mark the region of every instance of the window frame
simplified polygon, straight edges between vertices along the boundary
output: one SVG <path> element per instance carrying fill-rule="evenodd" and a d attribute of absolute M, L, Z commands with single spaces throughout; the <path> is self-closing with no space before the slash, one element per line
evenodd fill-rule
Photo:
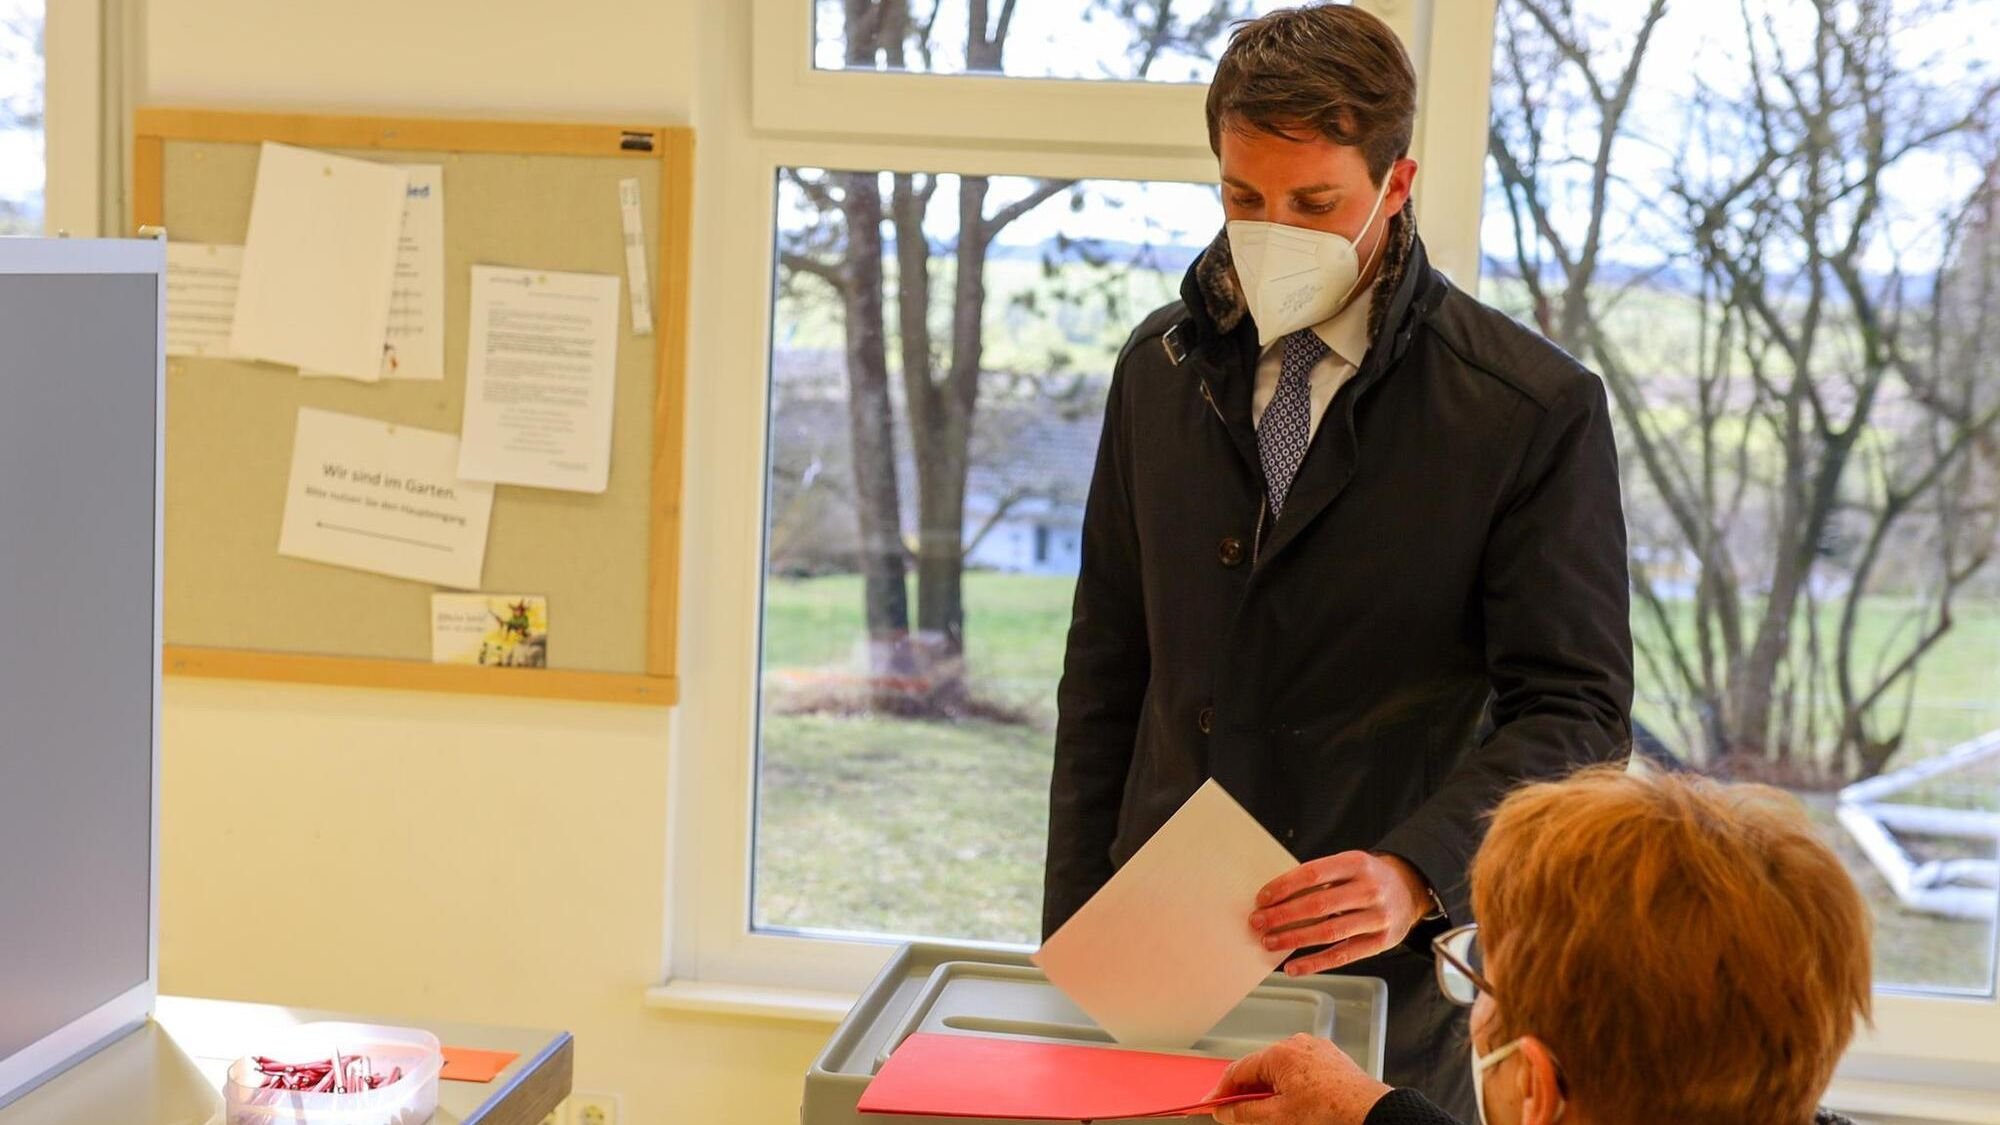
<path fill-rule="evenodd" d="M 105 82 L 104 55 L 105 12 L 102 3 L 46 0 L 44 30 L 45 95 L 44 114 L 45 171 L 43 233 L 52 236 L 62 231 L 77 237 L 99 237 L 104 162 L 102 156 Z"/>
<path fill-rule="evenodd" d="M 712 376 L 690 382 L 688 458 L 705 480 L 683 498 L 690 553 L 683 566 L 683 644 L 704 659 L 688 662 L 681 703 L 672 720 L 667 916 L 662 979 L 648 994 L 655 1007 L 747 1013 L 831 1022 L 881 968 L 895 947 L 889 940 L 859 935 L 756 932 L 750 929 L 762 607 L 776 180 L 781 167 L 820 167 L 1207 182 L 1214 178 L 1197 85 L 816 70 L 811 59 L 811 0 L 756 0 L 749 12 L 732 11 L 703 24 L 706 48 L 751 61 L 749 81 L 707 85 L 697 230 L 733 233 L 697 241 L 691 363 Z M 1452 105 L 1452 114 L 1420 113 L 1412 153 L 1419 162 L 1417 213 L 1435 264 L 1467 290 L 1476 290 L 1496 0 L 1361 0 L 1402 34 L 1418 67 L 1421 107 Z M 1913 1065 L 1968 1087 L 2000 1062 L 2000 1000 L 1876 992 L 1874 1029 L 1864 1029 L 1843 1065 L 1836 1093 L 1869 1112 L 1917 1104 L 1907 1078 Z"/>

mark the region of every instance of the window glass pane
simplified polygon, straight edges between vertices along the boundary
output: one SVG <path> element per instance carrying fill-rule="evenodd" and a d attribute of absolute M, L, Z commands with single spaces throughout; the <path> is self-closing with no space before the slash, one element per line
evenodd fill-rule
<path fill-rule="evenodd" d="M 1133 323 L 1176 295 L 1182 271 L 1221 224 L 1213 186 L 785 169 L 778 183 L 776 275 L 754 903 L 755 925 L 1031 942 L 1038 936 L 1054 705 L 1080 544 L 1081 523 L 1111 363 Z M 960 229 L 961 214 L 985 216 L 974 235 Z"/>
<path fill-rule="evenodd" d="M 1641 741 L 1685 765 L 1796 789 L 1849 864 L 1877 915 L 1877 982 L 1888 987 L 1992 993 L 2000 813 L 2000 566 L 1993 563 L 2000 478 L 2000 150 L 1975 109 L 1992 97 L 2000 3 L 1750 1 L 1743 12 L 1672 0 L 1649 31 L 1647 6 L 1623 0 L 1499 0 L 1481 294 L 1560 342 L 1605 376 L 1616 401 L 1631 542 Z"/>
<path fill-rule="evenodd" d="M 1016 77 L 1207 82 L 1233 23 L 1291 5 L 1291 0 L 985 0 L 795 0 L 814 3 L 815 66 L 822 69 L 867 69 L 953 74 L 978 73 Z M 865 36 L 850 38 L 853 28 L 863 29 Z"/>
<path fill-rule="evenodd" d="M 43 59 L 43 0 L 0 0 L 0 235 L 41 234 L 45 169 L 43 122 L 45 71 Z"/>

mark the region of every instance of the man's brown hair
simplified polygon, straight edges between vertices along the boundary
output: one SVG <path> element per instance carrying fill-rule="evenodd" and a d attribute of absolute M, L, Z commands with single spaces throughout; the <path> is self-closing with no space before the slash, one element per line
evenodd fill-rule
<path fill-rule="evenodd" d="M 1808 1124 L 1856 1025 L 1870 1010 L 1870 933 L 1868 913 L 1851 878 L 1791 797 L 1772 788 L 1669 776 L 1641 778 L 1612 767 L 1518 789 L 1500 804 L 1470 877 L 1498 1011 L 1490 1050 L 1517 1036 L 1533 1035 L 1555 1055 L 1571 1096 L 1595 1121 L 1680 1121 L 1719 1125 Z"/>
<path fill-rule="evenodd" d="M 1413 63 L 1395 34 L 1380 18 L 1351 5 L 1325 4 L 1282 9 L 1236 26 L 1218 64 L 1205 101 L 1210 148 L 1218 153 L 1223 129 L 1247 129 L 1296 138 L 1302 130 L 1316 131 L 1336 144 L 1361 148 L 1372 180 L 1379 183 L 1397 160 L 1407 154 L 1414 128 L 1417 84 Z"/>

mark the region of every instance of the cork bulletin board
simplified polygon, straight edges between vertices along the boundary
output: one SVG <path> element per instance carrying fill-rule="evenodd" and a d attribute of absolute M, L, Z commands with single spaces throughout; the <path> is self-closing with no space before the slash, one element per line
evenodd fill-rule
<path fill-rule="evenodd" d="M 289 368 L 232 359 L 170 357 L 167 374 L 164 671 L 173 674 L 665 704 L 676 699 L 675 648 L 692 148 L 690 129 L 234 113 L 145 108 L 135 119 L 135 221 L 164 228 L 170 241 L 242 244 L 246 234 L 261 142 L 272 141 L 373 160 L 444 167 L 446 312 L 445 379 L 441 382 L 302 378 Z M 297 411 L 305 406 L 456 434 L 464 405 L 471 265 L 487 265 L 620 275 L 627 273 L 617 183 L 639 180 L 655 321 L 653 335 L 634 335 L 629 308 L 621 308 L 609 485 L 601 494 L 499 486 L 495 493 L 481 589 L 497 593 L 545 595 L 550 619 L 547 669 L 517 669 L 430 663 L 430 585 L 277 555 Z"/>

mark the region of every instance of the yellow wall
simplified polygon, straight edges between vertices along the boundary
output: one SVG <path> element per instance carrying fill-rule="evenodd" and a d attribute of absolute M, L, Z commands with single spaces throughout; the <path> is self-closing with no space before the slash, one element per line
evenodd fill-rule
<path fill-rule="evenodd" d="M 577 1089 L 619 1094 L 626 1122 L 778 1122 L 796 1120 L 801 1075 L 827 1034 L 825 1026 L 648 1012 L 640 1001 L 660 971 L 665 912 L 669 750 L 669 715 L 649 709 L 170 680 L 165 695 L 160 980 L 164 991 L 428 1018 L 568 1028 L 577 1036 Z M 720 112 L 702 90 L 725 89 L 740 114 L 741 51 L 698 47 L 723 35 L 718 7 L 748 0 L 148 0 L 147 102 L 159 104 L 687 122 Z"/>

